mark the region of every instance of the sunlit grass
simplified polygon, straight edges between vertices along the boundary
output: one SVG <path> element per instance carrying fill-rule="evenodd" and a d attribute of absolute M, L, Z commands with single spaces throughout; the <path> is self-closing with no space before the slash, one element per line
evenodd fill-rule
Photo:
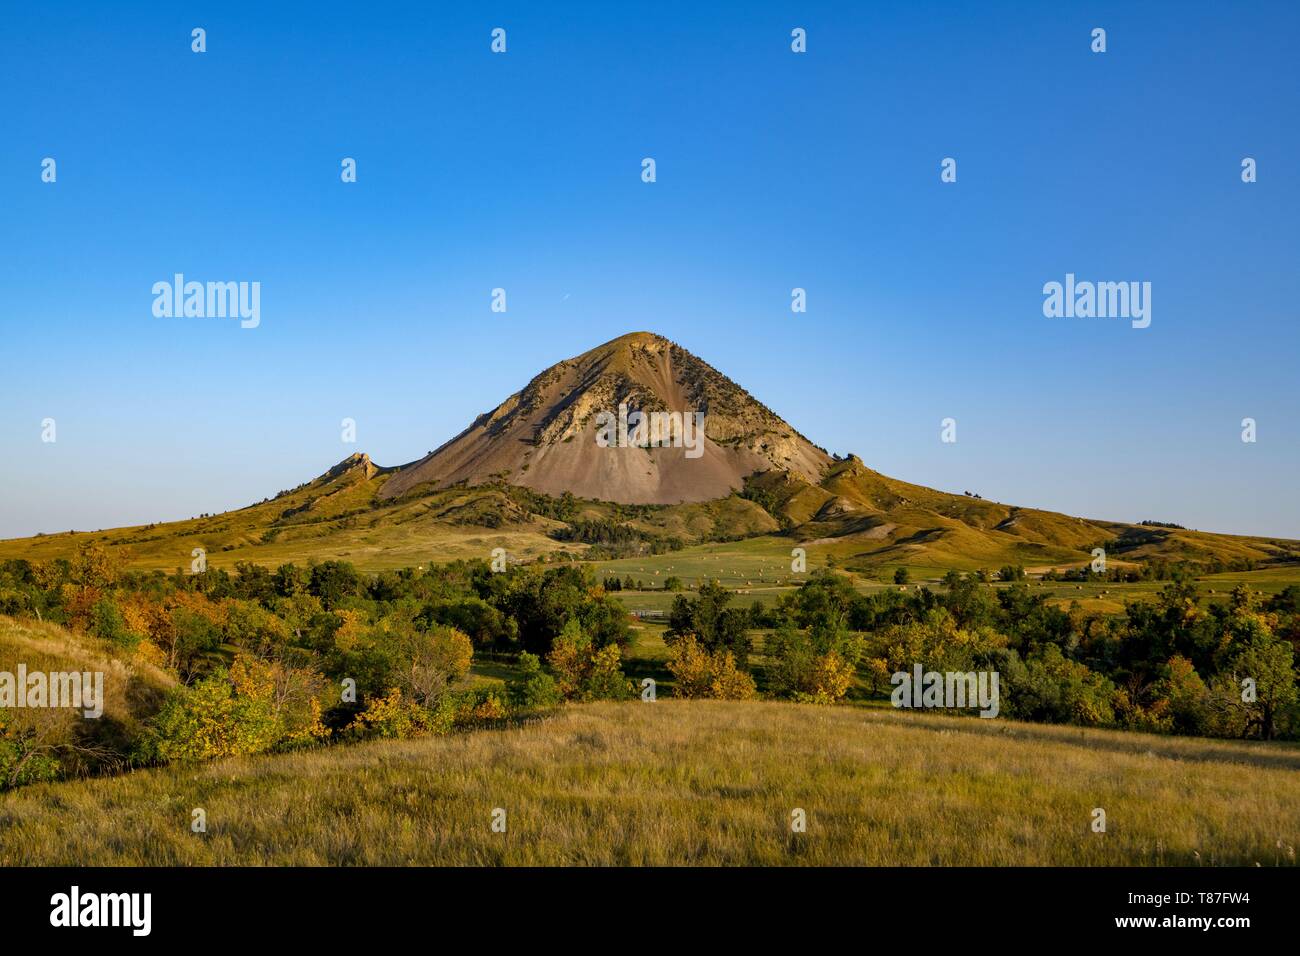
<path fill-rule="evenodd" d="M 549 719 L 513 729 L 406 742 L 384 742 L 25 788 L 0 798 L 0 864 L 778 864 L 963 865 L 1292 864 L 1300 833 L 1300 749 L 898 713 L 777 703 L 660 702 L 572 706 Z M 207 813 L 207 833 L 191 833 L 191 812 L 201 806 Z M 807 811 L 807 833 L 791 833 L 791 812 Z M 507 833 L 492 832 L 493 808 L 506 810 Z M 1107 832 L 1091 832 L 1092 811 L 1106 810 Z"/>

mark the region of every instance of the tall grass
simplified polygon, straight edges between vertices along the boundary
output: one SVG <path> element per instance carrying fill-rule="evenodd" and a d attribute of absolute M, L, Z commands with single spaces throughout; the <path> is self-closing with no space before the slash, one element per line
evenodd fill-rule
<path fill-rule="evenodd" d="M 376 743 L 26 788 L 0 797 L 1 864 L 423 864 L 462 865 L 574 864 L 1127 865 L 1293 865 L 1300 834 L 1300 749 L 1283 745 L 1255 745 L 792 704 L 666 701 L 576 706 L 524 727 L 418 741 Z M 206 810 L 207 833 L 191 833 L 192 810 Z M 807 833 L 790 832 L 794 809 L 807 812 Z M 1107 812 L 1106 833 L 1091 832 L 1094 807 Z M 506 833 L 492 832 L 493 809 L 506 811 Z"/>

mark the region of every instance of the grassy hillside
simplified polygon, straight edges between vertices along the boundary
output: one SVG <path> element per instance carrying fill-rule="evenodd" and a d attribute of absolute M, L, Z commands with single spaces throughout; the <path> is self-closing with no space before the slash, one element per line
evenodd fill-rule
<path fill-rule="evenodd" d="M 112 779 L 34 786 L 0 796 L 0 864 L 729 864 L 972 865 L 1043 864 L 1293 865 L 1300 836 L 1300 749 L 1278 745 L 1254 745 L 782 703 L 675 702 L 574 705 L 553 718 L 514 729 L 407 742 L 386 742 L 183 768 L 142 771 Z M 807 833 L 794 834 L 788 825 L 795 807 L 807 811 Z M 1096 806 L 1107 810 L 1107 833 L 1093 833 L 1089 825 Z M 208 833 L 190 832 L 191 810 L 206 809 Z M 507 812 L 507 833 L 493 833 L 490 819 L 498 806 Z"/>
<path fill-rule="evenodd" d="M 123 763 L 131 741 L 139 736 L 143 720 L 157 711 L 166 692 L 177 683 L 174 675 L 136 656 L 126 659 L 107 643 L 47 622 L 13 619 L 0 614 L 0 671 L 16 674 L 21 663 L 31 672 L 86 672 L 103 674 L 103 715 L 94 719 L 84 719 L 79 712 L 66 709 L 10 709 L 5 716 L 9 732 L 30 730 L 36 733 L 41 744 L 60 747 L 60 757 L 67 773 L 113 771 Z"/>
<path fill-rule="evenodd" d="M 105 717 L 117 721 L 131 720 L 150 710 L 150 703 L 175 685 L 175 679 L 162 668 L 136 657 L 124 659 L 119 650 L 91 636 L 75 633 L 55 624 L 0 615 L 0 671 L 14 672 L 20 662 L 25 663 L 29 671 L 96 671 L 105 673 Z"/>
<path fill-rule="evenodd" d="M 399 472 L 375 466 L 365 455 L 354 455 L 309 483 L 243 509 L 176 522 L 92 532 L 66 532 L 0 541 L 0 560 L 18 558 L 39 561 L 70 557 L 85 542 L 94 540 L 119 553 L 128 567 L 169 571 L 189 567 L 194 548 L 204 549 L 209 567 L 228 568 L 241 559 L 270 566 L 341 558 L 368 572 L 487 556 L 500 547 L 517 563 L 563 552 L 580 556 L 615 528 L 624 536 L 617 551 L 604 550 L 593 557 L 643 552 L 617 566 L 620 574 L 661 559 L 666 550 L 706 573 L 705 563 L 715 559 L 733 564 L 722 577 L 741 587 L 775 584 L 789 575 L 791 548 L 804 548 L 810 569 L 833 561 L 839 568 L 878 578 L 901 566 L 939 578 L 945 569 L 971 570 L 1016 565 L 1032 569 L 1080 567 L 1092 559 L 1091 548 L 1105 545 L 1112 566 L 1158 559 L 1238 567 L 1300 565 L 1300 542 L 1093 521 L 937 491 L 882 476 L 854 457 L 832 464 L 820 486 L 790 472 L 767 472 L 750 478 L 742 494 L 691 504 L 625 506 L 583 499 L 561 500 L 503 483 L 437 490 L 425 482 L 387 498 L 384 487 Z M 697 547 L 693 554 L 676 550 L 682 545 Z"/>
<path fill-rule="evenodd" d="M 94 540 L 119 553 L 131 568 L 171 570 L 190 567 L 192 549 L 204 548 L 210 567 L 231 567 L 236 561 L 247 560 L 273 567 L 286 562 L 306 563 L 308 559 L 343 559 L 370 570 L 446 562 L 460 558 L 486 558 L 493 548 L 502 547 L 517 560 L 527 560 L 547 552 L 582 549 L 547 537 L 560 523 L 525 511 L 513 498 L 495 489 L 459 489 L 412 495 L 381 505 L 375 496 L 391 473 L 373 465 L 366 456 L 352 456 L 315 480 L 263 502 L 239 510 L 181 521 L 93 532 L 63 533 L 0 541 L 0 559 L 23 558 L 34 561 L 70 557 L 85 541 Z"/>

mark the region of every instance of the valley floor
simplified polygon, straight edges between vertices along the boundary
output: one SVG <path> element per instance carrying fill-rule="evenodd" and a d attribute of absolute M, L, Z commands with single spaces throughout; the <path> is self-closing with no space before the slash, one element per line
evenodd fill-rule
<path fill-rule="evenodd" d="M 116 778 L 31 786 L 0 796 L 0 865 L 536 865 L 540 864 L 985 865 L 1295 865 L 1300 832 L 1300 746 L 1202 740 L 779 702 L 659 701 L 571 706 L 523 727 L 415 741 L 383 742 L 132 773 Z M 206 811 L 206 833 L 190 831 L 195 808 Z M 1095 809 L 1105 809 L 1106 833 L 1092 832 Z M 806 833 L 791 832 L 794 811 L 806 814 Z M 505 833 L 492 829 L 496 809 L 505 810 Z"/>

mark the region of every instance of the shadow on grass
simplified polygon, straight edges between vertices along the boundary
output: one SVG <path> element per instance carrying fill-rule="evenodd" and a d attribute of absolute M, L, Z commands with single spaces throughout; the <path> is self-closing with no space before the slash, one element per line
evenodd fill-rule
<path fill-rule="evenodd" d="M 927 729 L 942 729 L 957 733 L 996 737 L 1008 737 L 1016 740 L 1078 745 L 1087 749 L 1134 756 L 1150 755 L 1164 759 L 1195 763 L 1249 764 L 1253 766 L 1300 771 L 1300 746 L 1291 743 L 1183 736 L 1160 737 L 1136 732 L 1112 731 L 1116 734 L 1132 733 L 1133 740 L 1120 739 L 1086 728 L 1056 724 L 1030 725 L 1021 723 L 1014 726 L 994 720 L 969 717 L 939 721 L 917 720 L 914 725 Z M 1190 750 L 1190 745 L 1245 744 L 1278 748 L 1270 752 L 1208 749 Z M 860 711 L 872 720 L 892 719 L 894 708 L 863 707 Z"/>

